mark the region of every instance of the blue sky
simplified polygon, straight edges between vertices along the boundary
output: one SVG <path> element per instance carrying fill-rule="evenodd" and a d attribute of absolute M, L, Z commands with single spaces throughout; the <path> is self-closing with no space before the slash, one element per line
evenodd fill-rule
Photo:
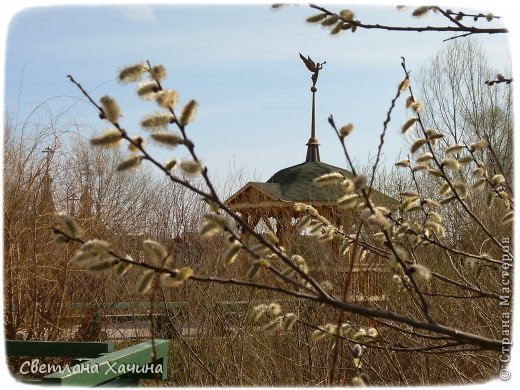
<path fill-rule="evenodd" d="M 360 31 L 331 37 L 326 30 L 305 23 L 305 18 L 317 12 L 304 5 L 273 11 L 265 4 L 251 6 L 234 5 L 87 6 L 48 6 L 23 10 L 16 14 L 9 25 L 6 48 L 4 105 L 8 115 L 21 121 L 37 106 L 46 102 L 33 116 L 33 120 L 48 120 L 49 112 L 65 112 L 58 125 L 74 120 L 81 125 L 86 136 L 106 128 L 89 104 L 77 98 L 81 96 L 65 76 L 70 73 L 98 98 L 109 93 L 120 102 L 124 115 L 123 126 L 131 133 L 144 133 L 138 126 L 139 118 L 155 110 L 153 103 L 140 101 L 134 94 L 135 87 L 116 83 L 116 70 L 122 66 L 144 60 L 163 64 L 169 69 L 169 76 L 164 85 L 179 90 L 182 104 L 193 98 L 200 103 L 198 115 L 188 132 L 196 144 L 198 152 L 213 173 L 224 178 L 230 165 L 243 167 L 258 180 L 266 180 L 278 169 L 303 162 L 310 133 L 310 74 L 298 58 L 299 51 L 318 61 L 328 61 L 320 75 L 317 98 L 317 131 L 322 161 L 345 167 L 344 157 L 327 121 L 327 116 L 332 113 L 340 125 L 351 121 L 356 128 L 347 142 L 357 162 L 363 163 L 376 153 L 379 134 L 391 99 L 402 76 L 400 57 L 405 56 L 412 75 L 445 45 L 442 41 L 450 35 L 439 33 L 387 33 L 379 31 Z M 350 6 L 361 21 L 394 24 L 440 24 L 436 18 L 410 19 L 412 8 L 398 13 L 394 7 L 368 6 Z M 407 115 L 402 103 L 396 110 L 384 149 L 386 165 L 390 165 L 397 159 L 403 143 L 399 130 Z M 503 69 L 510 61 L 507 35 L 478 36 L 494 66 Z M 331 10 L 340 10 L 349 6 L 331 5 Z M 170 151 L 159 155 L 165 160 L 172 156 Z M 174 151 L 176 158 L 184 154 Z"/>

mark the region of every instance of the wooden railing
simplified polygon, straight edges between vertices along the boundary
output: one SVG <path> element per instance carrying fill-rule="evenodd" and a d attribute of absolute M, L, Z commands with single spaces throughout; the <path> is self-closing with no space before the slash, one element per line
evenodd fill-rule
<path fill-rule="evenodd" d="M 26 341 L 6 341 L 6 353 L 8 357 L 24 357 L 33 358 L 22 362 L 15 376 L 23 382 L 36 382 L 59 385 L 104 386 L 138 385 L 140 379 L 154 379 L 167 380 L 169 340 L 156 339 L 143 342 L 130 347 L 115 351 L 112 343 L 85 342 Z M 37 358 L 45 358 L 48 357 L 74 358 L 71 362 L 64 364 L 45 364 Z M 41 374 L 48 374 L 40 378 L 29 379 L 30 375 Z"/>

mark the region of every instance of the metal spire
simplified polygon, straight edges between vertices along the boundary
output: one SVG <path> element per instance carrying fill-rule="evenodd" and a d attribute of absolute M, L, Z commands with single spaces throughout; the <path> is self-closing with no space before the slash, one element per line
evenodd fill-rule
<path fill-rule="evenodd" d="M 319 143 L 316 137 L 315 120 L 315 94 L 317 90 L 316 85 L 318 78 L 319 72 L 323 66 L 327 62 L 319 63 L 315 63 L 308 55 L 306 59 L 300 52 L 300 57 L 308 69 L 313 73 L 311 77 L 312 83 L 311 89 L 312 95 L 312 108 L 311 131 L 311 136 L 307 144 L 307 153 L 305 162 L 320 162 L 319 147 Z"/>

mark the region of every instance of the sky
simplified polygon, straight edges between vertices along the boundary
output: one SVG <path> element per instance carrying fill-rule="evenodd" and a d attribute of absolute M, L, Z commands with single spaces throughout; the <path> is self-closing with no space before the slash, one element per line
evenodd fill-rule
<path fill-rule="evenodd" d="M 138 124 L 140 118 L 156 109 L 152 103 L 140 101 L 134 94 L 135 87 L 119 85 L 116 80 L 117 70 L 125 65 L 147 60 L 168 67 L 169 76 L 164 85 L 180 91 L 181 105 L 194 98 L 200 105 L 196 119 L 188 128 L 189 136 L 195 141 L 197 151 L 217 179 L 223 181 L 238 170 L 244 170 L 250 179 L 265 181 L 278 170 L 304 161 L 310 131 L 311 101 L 309 73 L 299 59 L 300 52 L 326 64 L 320 74 L 317 98 L 317 131 L 322 161 L 344 167 L 345 161 L 339 145 L 327 123 L 327 117 L 332 113 L 339 124 L 354 123 L 354 131 L 346 144 L 358 164 L 366 163 L 377 151 L 378 139 L 390 101 L 402 76 L 400 57 L 405 56 L 413 77 L 446 44 L 441 41 L 450 35 L 439 33 L 403 33 L 359 30 L 332 38 L 325 30 L 305 23 L 305 19 L 316 12 L 305 5 L 292 6 L 273 13 L 268 4 L 186 5 L 124 5 L 133 1 L 110 0 L 113 6 L 101 6 L 101 0 L 90 0 L 88 6 L 71 6 L 71 1 L 20 0 L 2 5 L 0 49 L 3 53 L 4 71 L 0 86 L 4 116 L 19 126 L 26 121 L 46 123 L 52 120 L 61 128 L 76 122 L 86 138 L 108 127 L 65 76 L 71 73 L 96 99 L 108 93 L 120 102 L 124 116 L 122 124 L 131 134 L 143 133 Z M 478 37 L 494 66 L 502 70 L 510 61 L 508 37 L 514 33 L 518 37 L 518 14 L 515 1 L 490 2 L 482 0 L 455 2 L 486 12 L 493 11 L 506 17 L 504 22 L 512 34 Z M 399 13 L 393 7 L 351 5 L 359 20 L 370 23 L 439 25 L 436 18 L 410 19 L 411 9 Z M 395 110 L 384 147 L 384 165 L 391 166 L 398 158 L 405 145 L 399 130 L 407 115 L 402 101 Z M 172 157 L 172 152 L 157 152 L 163 161 Z M 350 7 L 345 5 L 330 5 L 331 11 Z M 174 150 L 173 155 L 182 158 L 182 153 Z"/>
<path fill-rule="evenodd" d="M 326 61 L 318 82 L 316 122 L 322 162 L 345 167 L 345 160 L 339 144 L 326 119 L 331 113 L 339 124 L 354 123 L 354 131 L 347 143 L 356 162 L 365 165 L 376 154 L 379 135 L 391 100 L 403 75 L 399 57 L 404 56 L 413 77 L 445 45 L 442 41 L 451 35 L 442 33 L 410 33 L 371 31 L 347 32 L 333 38 L 325 29 L 305 23 L 306 18 L 316 13 L 306 5 L 292 6 L 273 11 L 268 4 L 186 5 L 179 4 L 94 6 L 47 6 L 19 9 L 10 20 L 7 32 L 5 56 L 4 103 L 5 114 L 11 122 L 20 125 L 29 117 L 32 122 L 48 122 L 52 117 L 58 127 L 76 123 L 87 138 L 108 128 L 65 76 L 71 73 L 96 99 L 107 94 L 117 98 L 124 115 L 122 125 L 132 134 L 143 134 L 138 119 L 156 110 L 155 104 L 141 101 L 135 94 L 135 85 L 120 85 L 116 79 L 118 69 L 126 65 L 147 60 L 166 66 L 169 75 L 163 86 L 179 91 L 181 106 L 192 98 L 199 102 L 198 115 L 187 131 L 195 143 L 197 152 L 218 181 L 243 170 L 249 179 L 264 181 L 280 169 L 304 162 L 311 118 L 310 74 L 299 58 L 299 51 L 319 62 Z M 356 17 L 364 22 L 399 25 L 429 24 L 446 25 L 436 17 L 410 18 L 413 7 L 399 13 L 393 6 L 353 6 Z M 407 116 L 403 101 L 395 110 L 384 148 L 384 164 L 389 167 L 405 152 L 399 129 Z M 507 34 L 477 37 L 487 52 L 491 63 L 499 69 L 507 67 L 510 59 Z M 161 161 L 185 155 L 180 151 L 156 151 Z M 329 9 L 338 11 L 349 6 L 332 4 Z M 478 9 L 486 14 L 489 9 Z"/>

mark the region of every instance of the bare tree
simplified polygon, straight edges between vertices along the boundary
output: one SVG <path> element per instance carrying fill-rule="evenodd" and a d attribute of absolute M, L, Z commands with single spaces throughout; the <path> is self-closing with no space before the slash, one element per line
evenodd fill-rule
<path fill-rule="evenodd" d="M 422 71 L 418 81 L 421 95 L 425 104 L 425 118 L 427 126 L 439 129 L 446 137 L 441 142 L 445 145 L 452 143 L 467 143 L 476 137 L 486 139 L 493 147 L 493 151 L 489 150 L 485 157 L 485 162 L 504 175 L 511 190 L 513 160 L 512 155 L 512 88 L 498 88 L 489 86 L 486 81 L 502 71 L 490 69 L 483 50 L 473 38 L 451 42 L 434 58 L 429 66 Z"/>

